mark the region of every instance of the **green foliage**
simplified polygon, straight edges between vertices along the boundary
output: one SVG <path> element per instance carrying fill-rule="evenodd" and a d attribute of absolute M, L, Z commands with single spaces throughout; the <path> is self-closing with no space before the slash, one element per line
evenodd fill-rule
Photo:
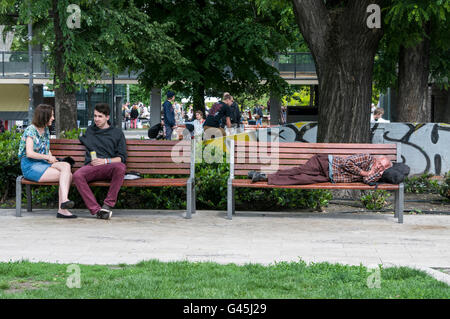
<path fill-rule="evenodd" d="M 129 86 L 130 90 L 130 105 L 132 105 L 135 103 L 141 102 L 145 105 L 149 105 L 150 103 L 150 92 L 143 86 L 139 84 L 132 84 Z M 161 97 L 164 98 L 164 96 Z"/>
<path fill-rule="evenodd" d="M 388 192 L 384 190 L 377 190 L 373 191 L 369 191 L 368 194 L 362 196 L 360 199 L 366 209 L 373 210 L 380 210 L 384 208 L 387 204 L 387 200 L 389 196 Z"/>
<path fill-rule="evenodd" d="M 450 65 L 448 57 L 450 54 L 450 26 L 449 22 L 450 16 L 450 1 L 434 0 L 413 1 L 407 0 L 393 0 L 390 7 L 386 11 L 384 25 L 384 36 L 380 43 L 378 55 L 375 57 L 374 70 L 374 80 L 378 89 L 383 91 L 389 87 L 393 88 L 397 87 L 397 67 L 401 47 L 409 48 L 415 46 L 425 39 L 430 39 L 430 44 L 429 56 L 430 58 L 430 72 L 434 82 L 444 88 L 448 88 L 448 80 L 450 73 Z"/>
<path fill-rule="evenodd" d="M 290 95 L 284 96 L 282 99 L 282 105 L 291 106 L 300 106 L 309 105 L 311 96 L 310 95 L 310 87 L 308 86 L 301 86 L 301 87 Z"/>
<path fill-rule="evenodd" d="M 87 129 L 81 128 L 78 128 L 74 129 L 64 132 L 61 133 L 61 138 L 66 139 L 78 139 L 80 135 L 82 135 L 85 131 Z"/>
<path fill-rule="evenodd" d="M 438 194 L 440 191 L 440 186 L 438 181 L 431 179 L 433 176 L 433 174 L 425 173 L 418 176 L 409 177 L 405 178 L 404 185 L 405 183 L 405 191 L 411 193 L 418 193 L 422 194 L 425 193 L 429 193 Z"/>
<path fill-rule="evenodd" d="M 13 196 L 15 193 L 15 186 L 16 178 L 21 175 L 21 171 L 20 164 L 18 158 L 18 152 L 21 135 L 21 133 L 17 132 L 15 127 L 13 127 L 12 131 L 6 131 L 0 134 L 0 196 L 1 196 L 0 200 L 2 201 L 6 200 L 8 196 Z"/>
<path fill-rule="evenodd" d="M 443 183 L 442 184 L 440 187 L 440 195 L 444 197 L 448 200 L 450 200 L 450 171 L 445 174 Z"/>
<path fill-rule="evenodd" d="M 168 82 L 172 82 L 172 89 L 190 96 L 197 96 L 197 88 L 211 96 L 218 96 L 225 91 L 232 92 L 233 96 L 244 92 L 258 96 L 271 90 L 282 91 L 287 87 L 285 81 L 278 76 L 278 72 L 264 60 L 268 58 L 273 59 L 276 53 L 289 47 L 290 43 L 295 42 L 295 38 L 291 32 L 293 25 L 288 28 L 279 24 L 283 16 L 282 11 L 275 8 L 266 8 L 258 10 L 254 1 L 226 0 L 200 2 L 196 1 L 173 1 L 163 0 L 150 3 L 142 0 L 135 3 L 148 14 L 150 20 L 160 22 L 165 21 L 174 24 L 172 36 L 181 47 L 181 54 L 188 62 L 184 64 L 162 64 L 157 61 L 149 61 L 142 76 L 142 83 L 147 87 L 160 87 Z M 267 78 L 266 84 L 261 84 L 261 78 Z M 204 106 L 194 105 L 195 110 Z"/>

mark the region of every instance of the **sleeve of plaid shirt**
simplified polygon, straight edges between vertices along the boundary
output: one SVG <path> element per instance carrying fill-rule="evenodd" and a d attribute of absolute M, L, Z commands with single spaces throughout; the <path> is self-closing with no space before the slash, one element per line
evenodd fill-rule
<path fill-rule="evenodd" d="M 361 176 L 361 171 L 363 170 L 368 172 L 374 163 L 374 159 L 371 155 L 367 154 L 356 154 L 358 155 L 353 155 L 346 158 L 344 164 L 344 169 L 352 174 L 359 176 Z"/>
<path fill-rule="evenodd" d="M 363 182 L 367 184 L 378 181 L 381 177 L 383 173 L 382 167 L 381 169 L 378 169 L 372 174 L 363 178 Z"/>

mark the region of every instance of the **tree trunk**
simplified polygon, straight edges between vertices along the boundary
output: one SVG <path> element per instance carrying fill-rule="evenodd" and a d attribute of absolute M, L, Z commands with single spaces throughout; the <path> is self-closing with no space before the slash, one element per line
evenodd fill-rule
<path fill-rule="evenodd" d="M 58 0 L 52 0 L 53 25 L 55 36 L 54 48 L 53 52 L 54 56 L 54 64 L 55 106 L 55 120 L 56 136 L 59 138 L 62 132 L 69 131 L 77 127 L 77 116 L 76 103 L 75 84 L 70 79 L 65 69 L 65 50 L 64 39 L 61 24 L 61 19 L 59 15 Z"/>
<path fill-rule="evenodd" d="M 399 66 L 398 83 L 399 87 L 396 119 L 400 122 L 431 122 L 431 106 L 428 102 L 428 80 L 430 69 L 430 42 L 427 37 L 421 42 L 413 47 L 406 48 L 402 46 L 400 50 L 399 59 Z M 427 31 L 429 35 L 429 27 Z"/>
<path fill-rule="evenodd" d="M 203 83 L 194 83 L 193 86 L 193 105 L 194 113 L 198 110 L 202 111 L 204 115 L 205 113 L 205 102 L 204 97 L 205 87 Z"/>
<path fill-rule="evenodd" d="M 372 80 L 373 56 L 371 52 L 367 52 L 363 54 L 357 59 L 352 58 L 351 52 L 348 52 L 343 48 L 339 50 L 339 59 L 340 63 L 335 63 L 336 59 L 332 56 L 328 57 L 322 64 L 322 70 L 319 82 L 319 90 L 320 100 L 318 110 L 319 114 L 318 119 L 318 127 L 317 142 L 326 142 L 363 143 L 370 143 L 370 113 L 372 89 Z"/>
<path fill-rule="evenodd" d="M 382 33 L 382 29 L 370 29 L 367 25 L 367 7 L 371 4 L 379 4 L 381 8 L 383 1 L 377 0 L 350 0 L 336 4 L 314 0 L 292 0 L 296 17 L 300 30 L 308 44 L 314 58 L 319 82 L 318 94 L 320 98 L 318 105 L 319 109 L 317 142 L 370 143 L 370 112 L 372 89 L 372 75 L 374 58 Z"/>

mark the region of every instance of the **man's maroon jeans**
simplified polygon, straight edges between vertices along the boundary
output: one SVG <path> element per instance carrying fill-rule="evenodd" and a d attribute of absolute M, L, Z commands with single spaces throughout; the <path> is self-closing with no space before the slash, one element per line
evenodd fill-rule
<path fill-rule="evenodd" d="M 117 200 L 118 193 L 123 183 L 124 177 L 126 170 L 126 165 L 121 162 L 117 163 L 114 163 L 96 166 L 86 165 L 77 170 L 73 175 L 73 180 L 79 192 L 91 214 L 95 215 L 101 208 L 88 184 L 88 183 L 96 181 L 110 181 L 110 184 L 106 199 L 104 200 L 104 204 L 114 208 Z"/>

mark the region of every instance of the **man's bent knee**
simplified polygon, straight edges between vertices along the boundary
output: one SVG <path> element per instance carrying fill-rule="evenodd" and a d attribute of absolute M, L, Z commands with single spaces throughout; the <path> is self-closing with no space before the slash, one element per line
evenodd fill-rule
<path fill-rule="evenodd" d="M 84 180 L 85 180 L 84 176 L 79 171 L 78 169 L 74 174 L 73 172 L 72 178 L 74 183 L 76 184 L 83 181 Z"/>
<path fill-rule="evenodd" d="M 124 163 L 120 162 L 118 163 L 116 163 L 118 164 L 114 166 L 114 170 L 118 173 L 121 174 L 125 174 L 126 170 L 126 165 Z"/>

